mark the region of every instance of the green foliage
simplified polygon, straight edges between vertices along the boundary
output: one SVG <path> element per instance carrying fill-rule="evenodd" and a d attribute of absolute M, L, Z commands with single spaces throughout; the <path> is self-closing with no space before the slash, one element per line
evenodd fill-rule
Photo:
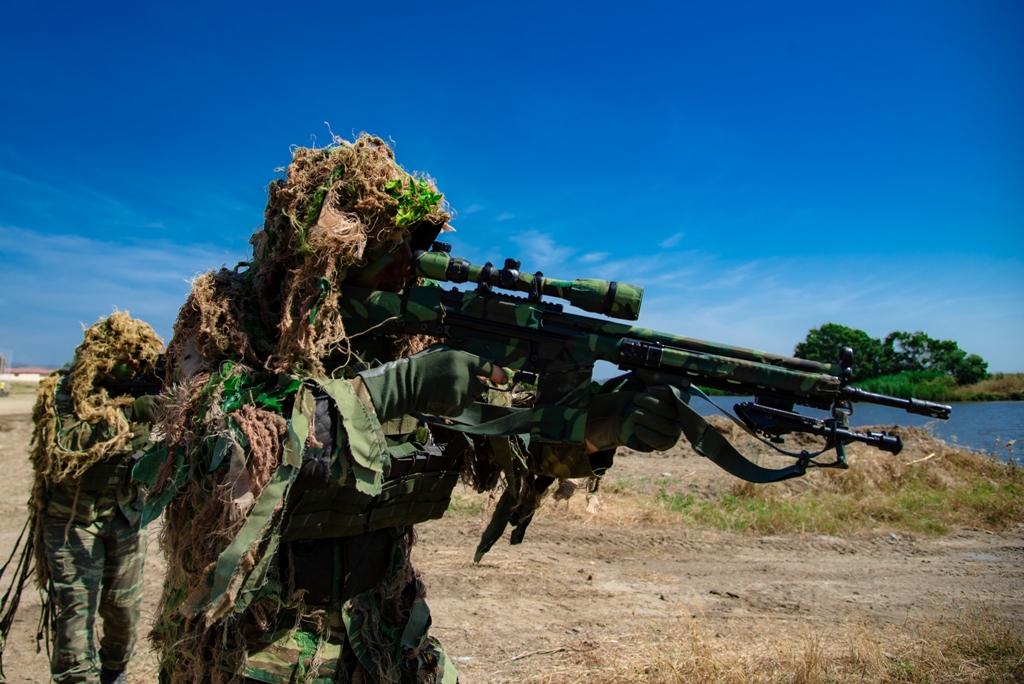
<path fill-rule="evenodd" d="M 406 191 L 404 182 L 400 180 L 389 181 L 386 185 L 386 189 L 392 197 L 396 197 L 399 206 L 395 221 L 396 227 L 403 227 L 414 223 L 434 211 L 443 197 L 441 193 L 436 192 L 424 178 L 416 179 L 409 177 L 409 187 Z"/>
<path fill-rule="evenodd" d="M 960 362 L 953 372 L 956 377 L 958 384 L 963 385 L 973 384 L 984 380 L 988 375 L 988 364 L 983 358 L 976 354 L 969 354 Z"/>
<path fill-rule="evenodd" d="M 810 330 L 805 340 L 796 345 L 793 356 L 825 363 L 838 363 L 841 348 L 845 346 L 851 347 L 854 352 L 854 381 L 869 379 L 881 375 L 880 368 L 882 349 L 880 341 L 871 337 L 864 331 L 833 323 L 827 323 L 817 328 Z"/>
<path fill-rule="evenodd" d="M 893 331 L 883 340 L 872 338 L 864 331 L 832 323 L 827 323 L 810 331 L 805 340 L 796 345 L 794 356 L 827 363 L 837 362 L 841 347 L 848 346 L 854 350 L 854 381 L 860 383 L 877 378 L 923 372 L 951 376 L 959 386 L 978 382 L 987 377 L 988 364 L 979 355 L 965 353 L 955 341 L 934 339 L 921 331 L 909 332 Z M 938 392 L 946 383 L 939 385 L 921 392 Z M 932 398 L 916 393 L 916 398 Z M 924 379 L 930 381 L 936 379 L 931 375 Z M 904 376 L 905 381 L 914 376 Z M 908 393 L 895 396 L 910 396 Z"/>
<path fill-rule="evenodd" d="M 1024 374 L 994 374 L 981 381 L 967 385 L 958 385 L 956 376 L 943 373 L 937 370 L 924 370 L 922 371 L 907 371 L 856 383 L 857 387 L 873 392 L 904 398 L 915 398 L 938 402 L 1001 401 L 1013 401 L 1024 400 Z"/>
<path fill-rule="evenodd" d="M 901 398 L 914 398 L 932 401 L 955 401 L 957 397 L 958 386 L 955 378 L 938 370 L 914 370 L 879 377 L 857 383 L 857 386 L 870 392 L 885 394 Z"/>
<path fill-rule="evenodd" d="M 271 384 L 265 384 L 246 374 L 228 375 L 223 384 L 223 392 L 221 404 L 221 410 L 225 413 L 230 413 L 245 404 L 254 404 L 275 411 L 280 412 L 287 397 L 296 391 L 301 383 L 297 380 L 284 387 Z"/>

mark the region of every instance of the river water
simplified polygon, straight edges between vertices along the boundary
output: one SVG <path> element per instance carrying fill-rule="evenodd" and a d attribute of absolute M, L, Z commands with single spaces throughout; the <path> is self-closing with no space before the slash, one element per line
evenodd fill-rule
<path fill-rule="evenodd" d="M 900 425 L 926 428 L 936 437 L 949 443 L 996 455 L 1003 460 L 1007 460 L 1012 456 L 1024 461 L 1024 401 L 1011 402 L 984 402 L 952 403 L 951 418 L 947 421 L 937 420 L 882 406 L 858 403 L 850 420 L 852 427 L 871 425 Z M 724 397 L 710 397 L 716 403 L 723 408 L 731 411 L 734 404 L 741 401 L 753 401 L 750 397 Z M 693 398 L 690 405 L 701 414 L 706 416 L 719 413 L 714 407 L 699 398 Z M 827 417 L 825 412 L 799 407 L 800 413 L 819 418 Z M 1015 442 L 1010 448 L 1006 445 L 1011 441 Z"/>

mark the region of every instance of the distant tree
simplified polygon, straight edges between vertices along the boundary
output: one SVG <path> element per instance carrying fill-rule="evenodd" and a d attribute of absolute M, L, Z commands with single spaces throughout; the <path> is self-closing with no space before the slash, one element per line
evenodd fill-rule
<path fill-rule="evenodd" d="M 804 341 L 797 344 L 794 350 L 795 357 L 827 363 L 838 363 L 841 349 L 846 345 L 854 350 L 854 368 L 853 381 L 862 381 L 881 376 L 880 367 L 882 343 L 861 330 L 833 323 L 827 323 L 817 328 L 811 329 Z"/>
<path fill-rule="evenodd" d="M 848 346 L 854 350 L 854 381 L 858 382 L 900 373 L 929 371 L 954 376 L 959 385 L 972 384 L 987 377 L 988 362 L 976 354 L 969 355 L 953 340 L 938 340 L 921 331 L 909 332 L 894 331 L 881 341 L 858 329 L 832 323 L 828 323 L 809 331 L 806 339 L 795 346 L 794 356 L 826 363 L 838 362 L 841 347 Z"/>
<path fill-rule="evenodd" d="M 889 375 L 911 371 L 922 371 L 928 369 L 931 365 L 931 350 L 937 341 L 920 331 L 909 333 L 896 331 L 890 333 L 882 343 L 880 370 L 880 375 Z"/>
<path fill-rule="evenodd" d="M 930 337 L 920 330 L 913 333 L 897 332 L 890 333 L 883 342 L 882 357 L 883 374 L 894 374 L 906 371 L 934 371 L 954 376 L 960 385 L 971 384 L 986 378 L 988 365 L 980 355 L 973 354 L 969 355 L 953 340 L 938 340 Z"/>
<path fill-rule="evenodd" d="M 988 375 L 988 364 L 983 358 L 976 354 L 969 354 L 959 362 L 955 368 L 951 371 L 956 378 L 959 385 L 966 385 L 975 383 L 985 379 Z"/>

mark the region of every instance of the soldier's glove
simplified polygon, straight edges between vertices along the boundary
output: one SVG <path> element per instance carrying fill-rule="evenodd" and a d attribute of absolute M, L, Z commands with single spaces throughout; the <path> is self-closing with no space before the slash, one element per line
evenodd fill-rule
<path fill-rule="evenodd" d="M 131 405 L 132 413 L 131 421 L 142 423 L 150 423 L 154 422 L 160 406 L 158 397 L 154 395 L 144 395 L 135 399 Z"/>
<path fill-rule="evenodd" d="M 413 413 L 421 413 L 438 416 L 457 416 L 483 395 L 488 388 L 477 376 L 491 377 L 494 372 L 494 363 L 471 354 L 437 345 L 415 355 L 358 373 L 370 394 L 378 419 L 382 422 Z"/>
<path fill-rule="evenodd" d="M 625 446 L 639 452 L 664 451 L 676 444 L 682 432 L 680 421 L 681 413 L 677 405 L 685 402 L 688 397 L 685 392 L 666 385 L 654 385 L 643 391 L 619 391 L 597 394 L 590 402 L 584 439 L 600 451 Z"/>

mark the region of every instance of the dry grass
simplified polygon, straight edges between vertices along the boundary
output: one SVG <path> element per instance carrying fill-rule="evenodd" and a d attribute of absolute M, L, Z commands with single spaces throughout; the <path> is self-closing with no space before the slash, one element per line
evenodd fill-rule
<path fill-rule="evenodd" d="M 956 529 L 983 529 L 1001 533 L 1024 522 L 1024 468 L 948 445 L 915 428 L 898 428 L 907 446 L 898 457 L 860 446 L 849 449 L 850 470 L 812 470 L 806 477 L 770 485 L 755 485 L 726 478 L 720 486 L 700 491 L 674 491 L 651 484 L 612 479 L 602 491 L 618 498 L 612 507 L 623 509 L 618 515 L 641 521 L 681 522 L 696 527 L 765 534 L 804 532 L 847 535 L 876 530 L 942 535 Z M 740 450 L 756 453 L 748 444 Z"/>
<path fill-rule="evenodd" d="M 1024 373 L 996 373 L 977 383 L 965 387 L 965 390 L 981 391 L 999 393 L 1018 391 L 1024 391 Z"/>
<path fill-rule="evenodd" d="M 583 641 L 565 646 L 559 663 L 544 674 L 524 681 L 536 684 L 571 684 L 643 682 L 648 684 L 701 683 L 739 684 L 750 682 L 768 684 L 782 683 L 813 684 L 867 682 L 897 682 L 943 684 L 947 682 L 1024 682 L 1024 642 L 1018 625 L 1001 622 L 983 610 L 960 614 L 956 619 L 903 625 L 898 631 L 872 631 L 858 622 L 819 631 L 803 631 L 799 636 L 778 636 L 779 629 L 765 629 L 755 642 L 711 631 L 700 619 L 687 617 L 672 625 L 652 626 L 647 633 L 620 637 L 615 643 Z"/>
<path fill-rule="evenodd" d="M 579 493 L 565 503 L 547 499 L 537 515 L 566 522 L 588 523 L 596 514 L 604 525 L 670 524 L 743 533 L 762 534 L 808 533 L 850 535 L 879 531 L 936 535 L 959 529 L 977 529 L 1003 533 L 1024 522 L 1024 467 L 1001 462 L 987 456 L 950 446 L 915 428 L 898 428 L 907 446 L 898 457 L 858 445 L 849 450 L 849 470 L 812 470 L 806 477 L 769 485 L 752 485 L 717 471 L 711 482 L 691 483 L 691 488 L 673 486 L 671 480 L 634 479 L 606 476 L 596 498 Z M 447 515 L 488 516 L 493 502 L 487 496 L 459 488 Z M 758 453 L 750 446 L 735 441 L 744 453 Z"/>

